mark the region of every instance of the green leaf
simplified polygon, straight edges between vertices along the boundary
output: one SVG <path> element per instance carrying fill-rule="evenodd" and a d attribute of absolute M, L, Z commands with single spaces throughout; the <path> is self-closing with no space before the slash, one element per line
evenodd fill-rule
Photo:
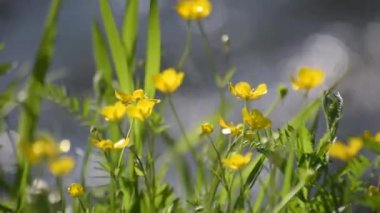
<path fill-rule="evenodd" d="M 319 99 L 317 99 L 314 101 L 304 109 L 299 112 L 289 123 L 294 129 L 298 129 L 301 125 L 307 124 L 306 123 L 312 115 L 313 116 L 317 112 L 321 104 L 321 100 Z"/>
<path fill-rule="evenodd" d="M 127 55 L 122 43 L 112 11 L 110 6 L 108 0 L 99 0 L 101 13 L 104 26 L 108 42 L 111 52 L 112 57 L 116 71 L 117 77 L 119 82 L 119 86 L 122 91 L 131 93 L 134 87 L 133 84 L 133 74 L 129 71 L 127 63 Z"/>
<path fill-rule="evenodd" d="M 58 14 L 62 0 L 52 0 L 48 16 L 46 20 L 43 36 L 40 42 L 31 75 L 27 82 L 26 97 L 22 104 L 19 120 L 19 125 L 18 130 L 20 143 L 30 143 L 33 139 L 35 130 L 37 129 L 38 120 L 41 106 L 41 99 L 40 94 L 43 90 L 46 75 L 48 71 L 53 54 L 55 38 L 56 38 L 56 25 L 58 17 Z M 19 203 L 17 212 L 21 212 L 23 210 L 26 199 L 25 193 L 29 172 L 29 167 L 20 154 L 18 154 L 20 165 L 22 165 L 17 175 L 20 181 L 16 184 L 19 186 L 18 193 Z"/>
<path fill-rule="evenodd" d="M 97 126 L 98 122 L 99 114 L 93 106 L 94 106 L 93 100 L 89 98 L 78 98 L 73 96 L 69 96 L 66 91 L 66 88 L 62 86 L 56 85 L 50 83 L 46 83 L 44 90 L 41 94 L 44 98 L 64 108 L 78 119 L 84 124 L 88 126 Z"/>
<path fill-rule="evenodd" d="M 220 75 L 216 75 L 215 77 L 216 79 L 216 83 L 219 88 L 223 88 L 226 87 L 231 80 L 236 71 L 236 67 L 233 67 L 229 69 L 228 70 L 225 74 L 222 80 L 222 77 Z"/>
<path fill-rule="evenodd" d="M 284 196 L 290 191 L 292 183 L 293 176 L 294 172 L 293 173 L 294 159 L 294 154 L 290 151 L 288 154 L 289 157 L 288 157 L 285 169 L 284 176 L 283 180 L 282 185 L 281 195 Z"/>
<path fill-rule="evenodd" d="M 262 212 L 261 209 L 262 204 L 264 200 L 265 196 L 268 192 L 267 192 L 270 181 L 270 178 L 266 178 L 265 182 L 263 184 L 262 182 L 262 187 L 260 189 L 259 193 L 258 193 L 256 198 L 254 199 L 255 201 L 253 208 L 253 212 Z"/>
<path fill-rule="evenodd" d="M 8 63 L 4 63 L 0 64 L 0 75 L 4 75 L 5 74 L 9 72 L 7 71 L 9 71 L 13 68 L 13 64 L 9 62 Z"/>
<path fill-rule="evenodd" d="M 0 43 L 0 51 L 4 50 L 5 48 L 5 44 L 4 43 Z"/>
<path fill-rule="evenodd" d="M 129 70 L 133 73 L 135 60 L 135 55 L 137 40 L 139 17 L 138 11 L 139 9 L 139 0 L 129 0 L 127 1 L 122 30 L 122 40 L 125 46 L 128 59 Z"/>
<path fill-rule="evenodd" d="M 112 66 L 109 57 L 108 53 L 105 39 L 102 34 L 99 24 L 94 20 L 93 27 L 92 36 L 94 51 L 94 56 L 96 64 L 97 72 L 97 76 L 99 76 L 98 81 L 95 81 L 95 88 L 97 88 L 101 100 L 105 97 L 106 102 L 110 104 L 110 97 L 113 97 L 113 88 L 112 83 L 113 79 Z"/>
<path fill-rule="evenodd" d="M 43 35 L 38 49 L 32 72 L 32 74 L 28 80 L 26 94 L 26 99 L 22 104 L 22 108 L 19 121 L 19 130 L 20 136 L 19 141 L 26 143 L 30 142 L 33 138 L 34 131 L 36 130 L 38 117 L 39 117 L 41 102 L 40 93 L 42 92 L 47 72 L 50 65 L 51 60 L 53 56 L 54 44 L 56 36 L 56 24 L 57 22 L 59 9 L 61 4 L 61 0 L 53 0 L 50 8 L 48 17 L 47 17 Z"/>
<path fill-rule="evenodd" d="M 330 132 L 332 137 L 334 136 L 337 130 L 339 121 L 343 116 L 343 100 L 339 92 L 335 92 L 333 93 L 329 92 L 325 92 L 324 96 L 323 97 L 323 108 L 325 115 L 327 123 L 327 126 Z"/>
<path fill-rule="evenodd" d="M 244 182 L 244 187 L 245 189 L 249 188 L 249 189 L 253 187 L 256 181 L 258 176 L 260 175 L 266 158 L 265 155 L 259 154 L 261 155 L 257 156 L 253 162 L 254 167 L 252 169 L 247 178 L 245 184 Z"/>
<path fill-rule="evenodd" d="M 306 126 L 302 125 L 303 126 L 300 126 L 297 132 L 297 153 L 301 154 L 309 154 L 313 152 L 312 137 L 312 136 Z"/>
<path fill-rule="evenodd" d="M 144 88 L 146 92 L 149 97 L 154 97 L 155 93 L 155 89 L 153 80 L 153 76 L 160 72 L 161 50 L 161 43 L 160 26 L 159 9 L 158 4 L 158 0 L 150 0 L 150 9 L 148 21 L 148 34 L 147 49 L 146 54 L 147 52 L 145 71 L 145 81 Z"/>

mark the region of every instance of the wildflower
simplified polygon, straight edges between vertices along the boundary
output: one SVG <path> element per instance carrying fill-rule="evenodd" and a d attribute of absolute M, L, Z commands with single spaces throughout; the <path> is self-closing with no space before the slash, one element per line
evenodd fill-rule
<path fill-rule="evenodd" d="M 120 101 L 124 103 L 128 103 L 137 101 L 143 99 L 147 98 L 146 94 L 145 94 L 144 90 L 140 89 L 138 89 L 134 91 L 130 94 L 125 93 L 115 90 L 115 97 Z"/>
<path fill-rule="evenodd" d="M 250 100 L 254 100 L 258 99 L 262 96 L 267 93 L 267 85 L 265 84 L 259 84 L 256 89 L 252 88 L 251 87 L 249 83 L 245 82 L 239 82 L 233 86 L 231 82 L 229 85 L 229 89 L 231 93 L 235 96 L 240 99 Z"/>
<path fill-rule="evenodd" d="M 247 153 L 244 155 L 239 154 L 237 153 L 233 153 L 232 155 L 227 158 L 222 160 L 223 164 L 227 167 L 234 170 L 237 170 L 243 167 L 249 163 L 250 162 L 252 153 Z"/>
<path fill-rule="evenodd" d="M 340 142 L 339 141 L 329 146 L 328 151 L 329 155 L 335 158 L 337 158 L 341 160 L 346 161 L 351 159 L 354 158 L 361 149 L 363 145 L 363 143 L 361 139 L 357 137 L 355 137 L 349 139 L 348 144 L 347 146 Z"/>
<path fill-rule="evenodd" d="M 242 115 L 244 122 L 248 124 L 252 129 L 263 129 L 270 128 L 271 126 L 271 120 L 263 116 L 263 115 L 259 110 L 255 109 L 253 109 L 250 113 L 246 107 L 245 106 L 242 110 Z"/>
<path fill-rule="evenodd" d="M 368 196 L 376 196 L 380 195 L 380 192 L 379 187 L 378 187 L 371 185 L 367 188 L 367 192 Z"/>
<path fill-rule="evenodd" d="M 209 0 L 179 0 L 176 7 L 176 12 L 177 12 L 179 16 L 186 20 L 198 20 L 206 18 L 209 16 L 212 10 L 212 6 Z"/>
<path fill-rule="evenodd" d="M 83 195 L 84 193 L 84 189 L 82 185 L 78 183 L 72 183 L 67 189 L 67 190 L 71 197 L 79 197 Z"/>
<path fill-rule="evenodd" d="M 101 140 L 93 140 L 91 141 L 93 145 L 103 151 L 105 151 L 109 150 L 113 148 L 113 142 L 111 140 L 107 139 L 103 139 Z"/>
<path fill-rule="evenodd" d="M 164 93 L 171 93 L 177 90 L 177 89 L 182 83 L 184 76 L 184 72 L 178 72 L 174 69 L 172 68 L 170 68 L 163 71 L 163 72 L 154 76 L 153 81 L 154 79 L 154 84 L 157 89 Z"/>
<path fill-rule="evenodd" d="M 159 103 L 159 100 L 153 99 L 143 99 L 134 104 L 127 105 L 126 107 L 126 111 L 127 115 L 131 118 L 135 118 L 139 120 L 143 121 L 148 117 L 150 116 L 156 103 Z"/>
<path fill-rule="evenodd" d="M 108 121 L 114 121 L 122 119 L 125 116 L 126 112 L 126 107 L 122 102 L 118 101 L 113 105 L 106 106 L 102 109 L 101 113 L 105 118 Z"/>
<path fill-rule="evenodd" d="M 206 122 L 206 123 L 201 124 L 201 135 L 209 135 L 213 132 L 214 128 L 212 124 Z"/>
<path fill-rule="evenodd" d="M 122 149 L 128 146 L 130 141 L 129 142 L 129 138 L 123 138 L 117 142 L 113 144 L 113 148 L 116 149 Z"/>
<path fill-rule="evenodd" d="M 58 155 L 60 151 L 57 145 L 56 144 L 54 139 L 48 136 L 44 135 L 39 137 L 32 143 L 24 143 L 21 145 L 21 149 L 26 158 L 30 163 L 35 164 L 39 162 L 44 159 L 50 159 Z"/>
<path fill-rule="evenodd" d="M 243 125 L 241 124 L 235 125 L 231 122 L 227 122 L 222 118 L 220 118 L 219 123 L 219 124 L 222 128 L 222 133 L 225 134 L 230 134 L 234 136 L 238 135 L 242 132 L 243 128 Z"/>
<path fill-rule="evenodd" d="M 370 131 L 366 130 L 365 130 L 363 134 L 363 138 L 367 140 L 376 141 L 374 142 L 380 143 L 380 132 L 376 133 L 378 134 L 372 135 L 372 133 Z"/>
<path fill-rule="evenodd" d="M 69 174 L 73 169 L 75 165 L 75 159 L 69 156 L 63 156 L 54 160 L 49 163 L 49 169 L 52 174 L 56 176 L 65 176 Z"/>
<path fill-rule="evenodd" d="M 324 82 L 324 79 L 325 75 L 323 70 L 309 67 L 301 67 L 299 71 L 298 72 L 296 77 L 292 77 L 291 80 L 292 85 L 295 90 L 309 90 L 313 88 L 318 86 Z"/>

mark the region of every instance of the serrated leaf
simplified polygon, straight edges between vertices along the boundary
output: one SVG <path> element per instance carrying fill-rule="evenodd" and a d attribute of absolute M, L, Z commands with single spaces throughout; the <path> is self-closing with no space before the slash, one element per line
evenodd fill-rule
<path fill-rule="evenodd" d="M 334 136 L 337 130 L 339 121 L 343 116 L 343 100 L 339 92 L 333 92 L 335 93 L 330 92 L 326 92 L 323 97 L 323 108 L 324 112 L 327 122 L 327 126 L 331 134 L 331 136 Z"/>

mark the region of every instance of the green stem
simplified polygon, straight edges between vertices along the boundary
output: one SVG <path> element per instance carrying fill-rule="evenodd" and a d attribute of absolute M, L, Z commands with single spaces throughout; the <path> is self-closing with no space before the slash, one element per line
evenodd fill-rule
<path fill-rule="evenodd" d="M 198 21 L 198 26 L 201 33 L 202 37 L 203 38 L 206 51 L 207 56 L 212 70 L 215 76 L 219 73 L 218 72 L 216 66 L 215 61 L 212 54 L 211 50 L 211 46 L 209 40 L 209 39 L 204 29 L 203 25 L 201 21 Z"/>
<path fill-rule="evenodd" d="M 81 170 L 81 183 L 84 188 L 86 185 L 86 180 L 88 172 L 88 165 L 92 149 L 92 145 L 90 144 L 88 144 L 86 148 L 86 150 L 83 160 L 83 164 Z"/>
<path fill-rule="evenodd" d="M 118 163 L 116 168 L 119 169 L 120 169 L 121 165 L 121 162 L 124 155 L 125 149 L 127 147 L 124 147 L 121 152 L 119 156 Z M 129 129 L 126 136 L 123 135 L 123 139 L 128 139 L 130 135 L 134 122 L 134 119 L 132 119 Z"/>
<path fill-rule="evenodd" d="M 78 198 L 78 200 L 83 211 L 86 212 L 87 212 L 87 209 L 84 204 L 80 198 Z"/>
<path fill-rule="evenodd" d="M 275 101 L 272 102 L 270 106 L 269 106 L 267 110 L 264 114 L 266 117 L 270 115 L 277 107 L 279 104 L 280 102 L 281 104 L 281 99 L 280 97 L 276 97 Z"/>
<path fill-rule="evenodd" d="M 61 205 L 61 211 L 64 213 L 65 213 L 65 196 L 63 188 L 63 182 L 61 177 L 57 177 L 56 179 L 56 183 L 58 187 L 59 192 L 61 199 L 60 203 Z"/>
<path fill-rule="evenodd" d="M 188 138 L 184 127 L 180 119 L 173 102 L 170 94 L 166 97 L 168 97 L 168 102 L 173 113 L 177 123 L 184 138 L 191 153 L 194 159 L 198 159 L 195 157 L 197 156 L 195 151 L 192 146 L 189 139 Z"/>
<path fill-rule="evenodd" d="M 23 208 L 25 204 L 26 199 L 26 195 L 25 191 L 27 186 L 29 174 L 29 164 L 23 157 L 22 162 L 23 166 L 21 168 L 22 171 L 20 185 L 17 197 L 17 207 L 16 212 L 19 213 L 23 211 Z"/>
<path fill-rule="evenodd" d="M 192 38 L 191 22 L 189 20 L 186 25 L 186 31 L 187 31 L 185 47 L 183 51 L 179 61 L 177 67 L 178 70 L 182 70 L 185 62 L 188 57 L 191 50 Z"/>

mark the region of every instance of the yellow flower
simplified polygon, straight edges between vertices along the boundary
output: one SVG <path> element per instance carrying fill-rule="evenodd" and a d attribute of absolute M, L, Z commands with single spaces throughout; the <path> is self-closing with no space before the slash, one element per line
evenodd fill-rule
<path fill-rule="evenodd" d="M 122 119 L 125 116 L 126 112 L 126 107 L 123 103 L 118 101 L 113 105 L 106 106 L 102 109 L 101 113 L 105 118 L 108 121 L 114 121 Z"/>
<path fill-rule="evenodd" d="M 164 70 L 162 73 L 158 74 L 153 77 L 155 87 L 159 90 L 164 93 L 171 93 L 177 90 L 177 89 L 182 83 L 184 76 L 184 72 L 176 72 L 176 70 L 172 68 L 171 68 Z"/>
<path fill-rule="evenodd" d="M 254 100 L 258 99 L 262 96 L 267 93 L 267 85 L 265 84 L 259 84 L 256 89 L 252 88 L 251 87 L 249 83 L 245 82 L 238 82 L 234 87 L 231 82 L 229 85 L 229 89 L 232 94 L 238 98 L 248 100 Z"/>
<path fill-rule="evenodd" d="M 123 138 L 117 142 L 113 144 L 113 148 L 116 149 L 122 149 L 128 146 L 130 141 L 129 142 L 129 138 Z"/>
<path fill-rule="evenodd" d="M 324 82 L 324 79 L 325 75 L 323 70 L 309 67 L 301 67 L 299 71 L 298 72 L 296 77 L 292 77 L 291 80 L 292 85 L 295 90 L 309 90 L 313 88 L 318 86 Z"/>
<path fill-rule="evenodd" d="M 91 140 L 92 144 L 96 147 L 102 150 L 102 151 L 106 151 L 112 149 L 114 145 L 112 141 L 108 139 L 103 139 L 101 140 Z"/>
<path fill-rule="evenodd" d="M 139 120 L 143 121 L 148 117 L 150 116 L 156 103 L 159 103 L 159 100 L 153 99 L 143 99 L 134 104 L 127 105 L 126 107 L 126 111 L 127 115 L 131 118 L 135 118 Z"/>
<path fill-rule="evenodd" d="M 239 154 L 237 153 L 233 153 L 227 158 L 222 160 L 223 164 L 227 167 L 234 170 L 237 170 L 243 167 L 249 163 L 250 162 L 252 153 L 247 153 L 244 155 Z"/>
<path fill-rule="evenodd" d="M 250 113 L 246 107 L 245 106 L 242 110 L 242 115 L 244 122 L 248 124 L 252 129 L 263 129 L 270 128 L 271 126 L 271 120 L 263 116 L 263 115 L 259 110 L 255 109 L 253 109 Z"/>
<path fill-rule="evenodd" d="M 45 158 L 50 159 L 56 156 L 60 153 L 59 147 L 56 144 L 54 139 L 48 136 L 44 135 L 39 137 L 32 143 L 25 143 L 21 144 L 21 150 L 26 158 L 31 164 L 35 164 L 39 162 Z"/>
<path fill-rule="evenodd" d="M 78 183 L 72 183 L 67 189 L 67 190 L 71 197 L 79 197 L 83 195 L 84 193 L 84 189 L 82 185 Z"/>
<path fill-rule="evenodd" d="M 49 169 L 52 174 L 56 176 L 65 176 L 69 174 L 73 169 L 75 165 L 75 159 L 69 156 L 63 156 L 54 160 L 49 163 Z"/>
<path fill-rule="evenodd" d="M 136 101 L 143 99 L 146 99 L 147 97 L 143 89 L 138 89 L 134 91 L 133 92 L 131 95 L 126 93 L 124 93 L 120 91 L 115 90 L 115 97 L 120 101 L 124 103 L 128 103 Z"/>
<path fill-rule="evenodd" d="M 363 138 L 367 140 L 376 141 L 374 142 L 380 143 L 380 132 L 377 133 L 377 134 L 373 136 L 371 132 L 367 130 L 365 130 L 363 134 Z"/>
<path fill-rule="evenodd" d="M 209 135 L 213 132 L 214 128 L 212 124 L 206 122 L 206 123 L 201 124 L 201 135 Z"/>
<path fill-rule="evenodd" d="M 209 0 L 179 0 L 176 7 L 176 12 L 177 12 L 179 16 L 186 20 L 198 20 L 203 19 L 209 16 L 212 10 L 212 6 Z"/>
<path fill-rule="evenodd" d="M 235 125 L 231 122 L 227 122 L 222 118 L 219 119 L 219 124 L 222 128 L 222 133 L 225 134 L 231 134 L 233 136 L 239 135 L 242 131 L 243 129 L 243 125 L 241 124 Z"/>
<path fill-rule="evenodd" d="M 341 160 L 346 161 L 351 159 L 354 158 L 361 149 L 363 147 L 363 143 L 361 139 L 357 137 L 354 137 L 349 139 L 348 144 L 347 146 L 342 143 L 338 141 L 335 143 L 330 145 L 328 149 L 328 152 L 331 157 L 337 158 Z"/>

